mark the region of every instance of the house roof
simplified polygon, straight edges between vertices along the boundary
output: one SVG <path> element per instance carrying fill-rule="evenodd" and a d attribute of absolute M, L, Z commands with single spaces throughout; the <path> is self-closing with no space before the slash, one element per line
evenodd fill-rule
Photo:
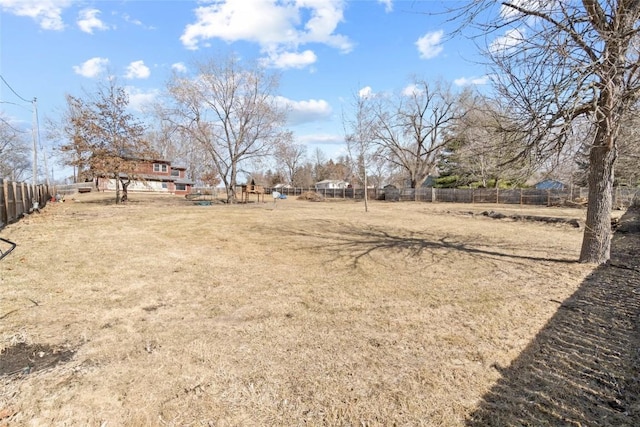
<path fill-rule="evenodd" d="M 180 184 L 193 185 L 195 184 L 195 182 L 191 180 L 184 178 L 176 178 L 175 181 L 176 184 Z"/>
<path fill-rule="evenodd" d="M 547 179 L 537 183 L 534 187 L 537 189 L 562 189 L 566 186 L 563 182 L 556 180 L 551 179 Z"/>
<path fill-rule="evenodd" d="M 346 181 L 342 180 L 325 180 L 315 183 L 317 184 L 334 183 L 346 183 Z"/>

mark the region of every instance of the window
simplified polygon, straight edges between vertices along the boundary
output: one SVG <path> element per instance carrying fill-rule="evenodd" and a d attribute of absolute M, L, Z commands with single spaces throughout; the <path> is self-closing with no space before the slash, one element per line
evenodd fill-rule
<path fill-rule="evenodd" d="M 168 170 L 168 165 L 166 164 L 160 164 L 154 163 L 153 166 L 153 171 L 156 172 L 167 172 Z"/>
<path fill-rule="evenodd" d="M 186 184 L 177 183 L 175 184 L 176 188 L 176 191 L 186 191 Z"/>
<path fill-rule="evenodd" d="M 166 182 L 162 182 L 162 187 L 163 189 L 167 189 L 167 184 Z"/>
<path fill-rule="evenodd" d="M 180 171 L 176 169 L 172 169 L 171 172 L 171 176 L 175 177 L 179 177 L 180 175 Z"/>

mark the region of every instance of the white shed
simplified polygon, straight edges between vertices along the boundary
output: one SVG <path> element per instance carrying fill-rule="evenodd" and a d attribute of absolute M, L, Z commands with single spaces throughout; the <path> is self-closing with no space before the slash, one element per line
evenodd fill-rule
<path fill-rule="evenodd" d="M 345 181 L 339 180 L 322 180 L 324 181 L 317 182 L 315 185 L 316 192 L 317 190 L 330 189 L 343 189 L 348 188 L 349 184 Z"/>

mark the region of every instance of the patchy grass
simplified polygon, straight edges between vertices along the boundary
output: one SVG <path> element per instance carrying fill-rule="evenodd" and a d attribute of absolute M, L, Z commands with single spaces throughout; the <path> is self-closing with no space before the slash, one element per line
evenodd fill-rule
<path fill-rule="evenodd" d="M 181 198 L 133 195 L 127 206 L 110 205 L 111 194 L 84 194 L 64 203 L 50 204 L 46 209 L 4 229 L 1 235 L 19 245 L 0 265 L 0 350 L 22 345 L 61 349 L 74 356 L 47 368 L 0 376 L 0 410 L 6 408 L 6 420 L 17 424 L 50 425 L 363 425 L 409 425 L 462 426 L 501 377 L 500 368 L 511 364 L 593 268 L 576 262 L 583 233 L 571 226 L 489 219 L 472 213 L 490 210 L 583 218 L 583 210 L 472 205 L 371 202 L 368 214 L 360 202 L 313 203 L 292 198 L 262 204 L 198 206 Z"/>

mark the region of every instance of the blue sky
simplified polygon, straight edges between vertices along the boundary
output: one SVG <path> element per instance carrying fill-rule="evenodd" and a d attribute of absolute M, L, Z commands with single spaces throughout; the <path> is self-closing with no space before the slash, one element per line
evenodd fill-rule
<path fill-rule="evenodd" d="M 309 154 L 318 146 L 331 158 L 344 151 L 341 119 L 342 111 L 359 91 L 365 89 L 376 93 L 402 90 L 414 75 L 432 81 L 443 79 L 460 88 L 467 84 L 482 85 L 486 83 L 485 70 L 478 62 L 482 60 L 474 43 L 462 37 L 447 37 L 455 27 L 439 12 L 460 2 L 371 0 L 350 1 L 328 0 L 237 0 L 215 1 L 118 0 L 104 1 L 67 0 L 0 0 L 0 74 L 19 96 L 28 100 L 36 98 L 41 126 L 46 118 L 56 118 L 65 105 L 64 94 L 82 95 L 83 87 L 91 92 L 106 73 L 115 74 L 129 92 L 132 110 L 158 96 L 173 70 L 187 70 L 194 61 L 208 59 L 232 51 L 244 58 L 257 59 L 282 74 L 280 94 L 291 109 L 289 125 L 298 142 L 308 144 Z M 32 119 L 31 103 L 23 101 L 0 81 L 0 111 L 15 124 L 30 128 Z M 52 142 L 43 140 L 45 147 Z"/>

